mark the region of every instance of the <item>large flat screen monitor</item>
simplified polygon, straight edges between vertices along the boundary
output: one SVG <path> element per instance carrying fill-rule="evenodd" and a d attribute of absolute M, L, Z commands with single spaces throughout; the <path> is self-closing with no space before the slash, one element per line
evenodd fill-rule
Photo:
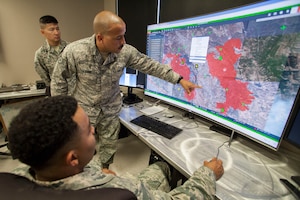
<path fill-rule="evenodd" d="M 300 83 L 299 63 L 300 57 L 300 0 L 281 0 L 279 1 L 266 1 L 216 13 L 185 19 L 157 24 L 149 25 L 147 31 L 147 55 L 161 62 L 169 65 L 186 79 L 202 86 L 202 89 L 197 89 L 188 96 L 179 84 L 174 85 L 152 76 L 147 76 L 145 94 L 162 100 L 208 119 L 215 123 L 248 137 L 272 149 L 277 150 L 283 137 L 291 113 L 293 109 Z"/>

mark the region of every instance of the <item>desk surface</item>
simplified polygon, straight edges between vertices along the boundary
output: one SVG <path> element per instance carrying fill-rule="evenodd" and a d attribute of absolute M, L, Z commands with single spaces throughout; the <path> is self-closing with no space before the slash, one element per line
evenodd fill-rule
<path fill-rule="evenodd" d="M 7 100 L 12 99 L 23 98 L 30 97 L 41 96 L 45 95 L 45 89 L 32 89 L 28 90 L 16 91 L 10 92 L 0 93 L 0 100 Z"/>
<path fill-rule="evenodd" d="M 291 175 L 300 175 L 300 166 L 299 149 L 294 152 L 281 147 L 277 153 L 265 148 L 255 143 L 239 137 L 232 141 L 230 148 L 226 142 L 221 148 L 220 146 L 230 138 L 210 130 L 208 124 L 196 119 L 189 119 L 182 117 L 182 111 L 170 107 L 162 112 L 152 116 L 183 129 L 179 135 L 170 140 L 160 136 L 152 132 L 130 123 L 129 121 L 143 114 L 139 110 L 151 105 L 146 101 L 129 107 L 128 107 L 123 107 L 120 116 L 121 122 L 131 131 L 135 134 L 152 149 L 155 151 L 186 177 L 190 177 L 197 168 L 202 165 L 204 161 L 216 156 L 219 146 L 219 158 L 223 160 L 225 172 L 221 179 L 217 183 L 217 196 L 221 199 L 295 199 L 278 179 L 283 178 L 288 179 L 292 184 L 297 185 L 290 179 Z M 175 116 L 171 119 L 163 116 L 167 113 L 171 113 Z"/>

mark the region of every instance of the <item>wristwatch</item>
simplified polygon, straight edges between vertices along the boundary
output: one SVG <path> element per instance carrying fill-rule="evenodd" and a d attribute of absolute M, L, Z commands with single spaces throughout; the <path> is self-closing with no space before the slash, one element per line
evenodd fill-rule
<path fill-rule="evenodd" d="M 184 77 L 180 76 L 177 82 L 178 85 L 180 82 L 183 78 Z"/>

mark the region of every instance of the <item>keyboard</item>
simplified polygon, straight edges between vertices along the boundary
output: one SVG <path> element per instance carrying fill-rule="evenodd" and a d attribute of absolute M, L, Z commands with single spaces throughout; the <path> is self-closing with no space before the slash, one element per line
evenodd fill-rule
<path fill-rule="evenodd" d="M 130 121 L 131 122 L 139 126 L 149 130 L 158 134 L 169 139 L 171 139 L 181 132 L 183 130 L 181 129 L 176 127 L 161 121 L 155 119 L 151 117 L 144 115 L 142 115 Z"/>

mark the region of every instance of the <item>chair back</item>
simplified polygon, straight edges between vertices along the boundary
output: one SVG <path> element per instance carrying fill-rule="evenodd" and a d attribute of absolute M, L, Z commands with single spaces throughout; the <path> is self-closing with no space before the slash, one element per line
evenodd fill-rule
<path fill-rule="evenodd" d="M 0 175 L 0 195 L 1 199 L 14 200 L 68 200 L 130 200 L 137 200 L 136 196 L 130 191 L 126 189 L 116 188 L 102 188 L 87 190 L 57 190 L 39 185 L 35 183 L 24 177 L 20 176 L 10 173 L 2 172 Z"/>

